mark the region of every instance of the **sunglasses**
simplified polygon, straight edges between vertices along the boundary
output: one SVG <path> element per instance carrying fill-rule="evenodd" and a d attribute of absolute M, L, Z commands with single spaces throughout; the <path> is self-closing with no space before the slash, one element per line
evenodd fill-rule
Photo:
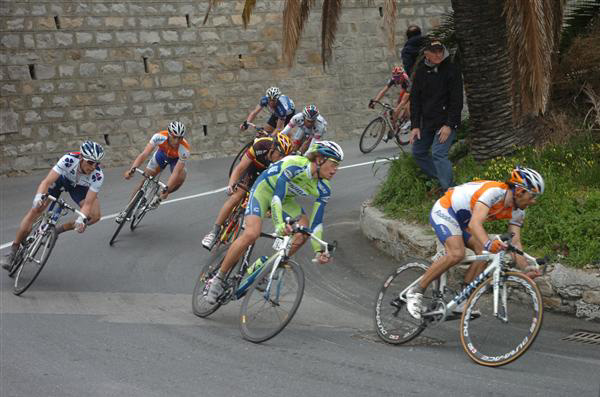
<path fill-rule="evenodd" d="M 96 166 L 100 164 L 99 162 L 95 162 L 91 160 L 85 160 L 86 163 L 91 166 Z"/>

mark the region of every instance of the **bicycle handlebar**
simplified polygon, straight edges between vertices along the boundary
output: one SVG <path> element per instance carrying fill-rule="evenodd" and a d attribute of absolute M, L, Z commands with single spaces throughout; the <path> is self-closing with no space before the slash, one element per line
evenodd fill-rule
<path fill-rule="evenodd" d="M 48 193 L 46 193 L 41 196 L 42 200 L 49 199 L 52 201 L 57 203 L 61 209 L 64 208 L 75 213 L 84 219 L 85 224 L 86 223 L 90 220 L 89 219 L 86 215 L 77 209 L 73 207 L 63 200 L 59 198 L 57 198 L 53 196 Z"/>
<path fill-rule="evenodd" d="M 166 192 L 168 190 L 168 186 L 162 182 L 158 179 L 158 176 L 154 176 L 146 174 L 145 171 L 140 169 L 140 168 L 135 167 L 132 169 L 136 172 L 140 173 L 144 178 L 148 179 L 153 182 L 158 184 L 162 189 L 163 192 Z"/>
<path fill-rule="evenodd" d="M 372 103 L 378 104 L 387 109 L 388 110 L 393 110 L 393 107 L 390 105 L 389 104 L 374 100 L 371 100 Z"/>
<path fill-rule="evenodd" d="M 258 134 L 268 134 L 263 127 L 258 126 L 251 122 L 245 121 L 244 120 L 243 124 L 247 130 L 248 127 L 251 127 L 255 129 Z"/>
<path fill-rule="evenodd" d="M 512 238 L 514 237 L 514 233 L 506 233 L 498 236 L 498 240 L 499 239 L 508 245 L 506 252 L 513 252 L 524 257 L 528 262 L 535 266 L 539 269 L 539 265 L 544 265 L 550 260 L 546 257 L 542 258 L 536 258 L 531 256 L 525 252 L 520 249 L 516 247 L 512 244 Z M 546 269 L 544 268 L 544 274 Z"/>

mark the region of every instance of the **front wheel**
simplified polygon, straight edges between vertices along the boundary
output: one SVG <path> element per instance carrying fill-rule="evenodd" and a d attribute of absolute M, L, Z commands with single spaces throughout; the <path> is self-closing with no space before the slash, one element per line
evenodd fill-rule
<path fill-rule="evenodd" d="M 493 278 L 489 278 L 474 291 L 467 303 L 461 319 L 460 331 L 461 343 L 466 353 L 472 360 L 481 365 L 495 367 L 505 365 L 519 358 L 533 343 L 541 327 L 543 315 L 543 306 L 541 294 L 536 284 L 528 277 L 518 272 L 509 272 L 502 276 L 499 286 L 498 313 L 494 316 Z"/>
<path fill-rule="evenodd" d="M 424 330 L 425 326 L 423 320 L 418 320 L 412 317 L 407 310 L 406 299 L 406 292 L 409 287 L 415 284 L 416 280 L 423 276 L 431 263 L 423 260 L 408 260 L 403 263 L 391 274 L 387 277 L 376 298 L 374 317 L 376 331 L 380 338 L 384 341 L 391 344 L 403 344 L 415 338 Z M 424 297 L 424 305 L 428 299 L 427 293 Z M 426 292 L 431 291 L 430 287 Z"/>
<path fill-rule="evenodd" d="M 205 298 L 208 292 L 210 285 L 209 281 L 216 275 L 226 254 L 227 250 L 218 250 L 203 267 L 197 279 L 192 296 L 192 308 L 194 314 L 200 317 L 206 317 L 216 311 L 222 304 L 219 299 L 214 305 L 208 303 Z"/>
<path fill-rule="evenodd" d="M 117 228 L 115 231 L 109 242 L 109 245 L 112 246 L 118 235 L 123 227 L 127 221 L 131 216 L 134 210 L 138 205 L 139 202 L 142 198 L 144 194 L 142 190 L 138 190 L 138 191 L 128 205 L 125 211 L 125 214 L 123 218 L 120 223 L 119 222 Z"/>
<path fill-rule="evenodd" d="M 228 176 L 231 176 L 233 170 L 236 166 L 241 160 L 243 156 L 246 152 L 252 145 L 254 141 L 250 141 L 240 150 L 234 159 L 230 167 Z"/>
<path fill-rule="evenodd" d="M 295 261 L 289 260 L 285 263 L 280 264 L 273 276 L 269 286 L 269 280 L 272 266 L 265 267 L 250 287 L 244 298 L 240 313 L 240 327 L 243 338 L 254 343 L 264 342 L 274 337 L 284 329 L 294 316 L 302 300 L 304 288 L 304 274 L 302 269 Z"/>
<path fill-rule="evenodd" d="M 371 121 L 367 126 L 360 137 L 359 146 L 360 151 L 365 154 L 371 152 L 379 143 L 383 137 L 386 131 L 387 127 L 386 122 L 383 117 L 380 116 Z"/>
<path fill-rule="evenodd" d="M 16 274 L 13 292 L 16 295 L 20 295 L 26 291 L 33 283 L 41 272 L 49 257 L 55 245 L 57 237 L 57 233 L 54 225 L 47 225 L 47 229 L 38 235 L 25 251 L 23 260 Z"/>
<path fill-rule="evenodd" d="M 154 198 L 158 193 L 159 185 L 155 183 L 152 183 L 147 180 L 142 190 L 145 192 L 144 195 L 132 213 L 130 228 L 131 231 L 134 231 L 148 211 L 149 211 L 148 206 Z"/>

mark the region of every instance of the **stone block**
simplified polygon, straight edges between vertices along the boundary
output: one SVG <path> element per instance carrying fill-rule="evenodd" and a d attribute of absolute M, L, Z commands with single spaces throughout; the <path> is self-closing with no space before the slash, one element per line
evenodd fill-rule
<path fill-rule="evenodd" d="M 189 112 L 193 111 L 193 104 L 190 102 L 168 102 L 167 105 L 167 111 L 170 113 L 174 113 Z"/>
<path fill-rule="evenodd" d="M 180 86 L 181 84 L 181 79 L 179 75 L 169 75 L 165 76 L 160 77 L 160 86 L 163 87 L 173 87 Z"/>
<path fill-rule="evenodd" d="M 69 118 L 73 120 L 83 120 L 85 115 L 85 113 L 84 109 L 71 109 L 73 110 L 69 110 Z"/>
<path fill-rule="evenodd" d="M 128 13 L 128 8 L 126 3 L 114 3 L 110 5 L 110 13 L 112 14 L 127 15 Z"/>
<path fill-rule="evenodd" d="M 85 32 L 76 32 L 75 34 L 76 40 L 79 45 L 88 44 L 92 43 L 93 38 L 93 34 Z"/>
<path fill-rule="evenodd" d="M 44 111 L 44 117 L 48 119 L 63 119 L 65 115 L 64 111 L 56 110 L 48 110 Z"/>
<path fill-rule="evenodd" d="M 60 32 L 56 32 L 55 35 L 56 44 L 60 47 L 69 47 L 73 45 L 74 38 L 72 33 Z"/>
<path fill-rule="evenodd" d="M 18 48 L 20 44 L 20 36 L 15 34 L 2 34 L 0 39 L 0 43 L 3 47 L 8 48 Z"/>
<path fill-rule="evenodd" d="M 55 91 L 55 87 L 53 83 L 49 82 L 43 82 L 38 85 L 38 91 L 41 93 L 51 93 Z"/>
<path fill-rule="evenodd" d="M 4 108 L 0 113 L 0 134 L 14 133 L 19 131 L 19 115 L 11 109 L 9 107 L 8 109 Z"/>
<path fill-rule="evenodd" d="M 156 100 L 161 101 L 170 100 L 174 99 L 174 95 L 173 94 L 171 91 L 163 90 L 156 90 L 153 95 Z"/>
<path fill-rule="evenodd" d="M 134 88 L 139 87 L 140 83 L 138 79 L 136 78 L 130 77 L 126 77 L 122 79 L 122 82 L 123 88 L 127 89 L 130 88 Z"/>
<path fill-rule="evenodd" d="M 161 33 L 162 39 L 166 42 L 177 42 L 179 41 L 178 32 L 176 31 L 162 31 Z"/>
<path fill-rule="evenodd" d="M 31 110 L 26 112 L 25 111 L 24 119 L 25 123 L 30 123 L 38 121 L 41 121 L 41 116 L 38 112 Z"/>
<path fill-rule="evenodd" d="M 36 75 L 38 80 L 51 79 L 55 77 L 56 77 L 56 67 L 51 65 L 37 65 L 36 68 Z"/>
<path fill-rule="evenodd" d="M 137 32 L 116 32 L 115 35 L 117 43 L 122 44 L 134 44 L 138 43 Z"/>
<path fill-rule="evenodd" d="M 171 60 L 167 60 L 163 62 L 164 66 L 164 70 L 165 70 L 172 73 L 178 73 L 183 71 L 183 64 L 181 61 Z"/>
<path fill-rule="evenodd" d="M 105 64 L 101 66 L 100 70 L 103 74 L 108 75 L 116 75 L 123 74 L 125 69 L 123 64 L 119 63 L 108 63 L 110 64 Z"/>
<path fill-rule="evenodd" d="M 600 291 L 594 291 L 590 290 L 588 291 L 584 291 L 582 295 L 583 299 L 584 302 L 588 304 L 600 305 Z"/>
<path fill-rule="evenodd" d="M 221 39 L 217 33 L 209 31 L 201 31 L 200 34 L 200 41 L 202 42 L 221 41 Z"/>
<path fill-rule="evenodd" d="M 61 25 L 62 29 L 72 29 L 74 30 L 79 28 L 83 26 L 84 20 L 82 17 L 62 17 L 61 15 Z"/>
<path fill-rule="evenodd" d="M 59 71 L 59 77 L 73 77 L 75 73 L 75 66 L 73 65 L 59 65 L 58 69 Z"/>
<path fill-rule="evenodd" d="M 106 108 L 105 112 L 108 116 L 119 117 L 124 115 L 127 110 L 127 106 L 111 106 Z"/>
<path fill-rule="evenodd" d="M 31 80 L 31 79 L 28 66 L 8 66 L 8 75 L 10 80 Z"/>
<path fill-rule="evenodd" d="M 5 22 L 6 29 L 10 31 L 21 31 L 26 30 L 25 24 L 25 18 L 14 18 L 12 19 L 7 19 Z M 31 30 L 31 28 L 27 29 L 27 30 Z"/>
<path fill-rule="evenodd" d="M 188 30 L 181 32 L 180 37 L 180 41 L 183 42 L 196 42 L 197 40 L 197 32 L 195 31 L 186 31 Z"/>
<path fill-rule="evenodd" d="M 52 100 L 52 105 L 58 107 L 66 107 L 70 105 L 71 99 L 70 97 L 60 96 L 54 96 Z"/>
<path fill-rule="evenodd" d="M 156 44 L 160 42 L 160 37 L 158 32 L 154 31 L 145 31 L 140 33 L 140 43 Z"/>
<path fill-rule="evenodd" d="M 99 44 L 108 44 L 112 42 L 113 38 L 112 33 L 108 32 L 97 32 L 96 35 L 96 43 Z"/>
<path fill-rule="evenodd" d="M 125 62 L 125 65 L 127 73 L 144 73 L 145 69 L 142 61 L 127 61 L 129 62 Z"/>
<path fill-rule="evenodd" d="M 121 17 L 106 17 L 104 21 L 106 27 L 111 28 L 118 28 L 116 29 L 123 28 L 125 25 L 125 18 Z"/>
<path fill-rule="evenodd" d="M 89 17 L 85 17 L 84 24 L 86 26 L 89 28 L 93 28 L 95 29 L 102 28 L 104 25 L 104 18 L 97 16 L 93 17 L 87 16 Z"/>
<path fill-rule="evenodd" d="M 168 17 L 167 21 L 167 25 L 170 27 L 183 27 L 183 28 L 187 27 L 187 21 L 185 17 L 186 16 L 174 16 L 172 17 Z"/>
<path fill-rule="evenodd" d="M 90 61 L 102 61 L 107 59 L 108 55 L 108 50 L 106 49 L 89 49 L 84 51 L 84 59 Z"/>
<path fill-rule="evenodd" d="M 587 303 L 581 300 L 576 303 L 576 316 L 585 318 L 589 320 L 600 320 L 600 305 L 596 304 L 591 304 Z"/>
<path fill-rule="evenodd" d="M 23 37 L 23 44 L 24 48 L 28 49 L 32 49 L 35 48 L 35 43 L 34 36 L 31 34 L 25 34 L 21 37 Z"/>
<path fill-rule="evenodd" d="M 165 114 L 165 104 L 163 103 L 153 103 L 151 104 L 147 104 L 146 107 L 146 113 L 148 116 L 155 117 L 156 115 L 160 115 Z"/>
<path fill-rule="evenodd" d="M 165 26 L 166 22 L 166 17 L 140 17 L 139 20 L 140 27 L 145 28 L 162 28 Z"/>
<path fill-rule="evenodd" d="M 96 64 L 92 63 L 81 63 L 79 67 L 79 72 L 80 76 L 84 77 L 88 77 L 95 76 L 97 73 L 97 68 Z"/>
<path fill-rule="evenodd" d="M 130 93 L 131 100 L 135 103 L 140 102 L 146 102 L 151 101 L 152 97 L 152 96 L 151 92 L 147 91 L 134 91 Z"/>

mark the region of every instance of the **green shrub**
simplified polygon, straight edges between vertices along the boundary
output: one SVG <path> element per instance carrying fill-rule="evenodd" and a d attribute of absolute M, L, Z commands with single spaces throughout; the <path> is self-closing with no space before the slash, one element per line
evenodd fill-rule
<path fill-rule="evenodd" d="M 479 179 L 505 181 L 516 164 L 537 169 L 545 178 L 546 192 L 527 212 L 523 233 L 523 243 L 529 253 L 536 255 L 562 256 L 561 261 L 577 267 L 600 260 L 600 137 L 589 134 L 573 140 L 567 145 L 547 147 L 543 149 L 527 148 L 510 157 L 502 157 L 478 164 L 470 155 L 460 160 L 454 167 L 455 178 L 458 184 Z M 439 196 L 438 185 L 423 177 L 412 157 L 404 156 L 392 162 L 387 178 L 375 197 L 374 203 L 390 216 L 428 224 L 430 209 Z M 486 230 L 491 233 L 500 233 L 506 231 L 507 221 L 486 222 Z"/>

